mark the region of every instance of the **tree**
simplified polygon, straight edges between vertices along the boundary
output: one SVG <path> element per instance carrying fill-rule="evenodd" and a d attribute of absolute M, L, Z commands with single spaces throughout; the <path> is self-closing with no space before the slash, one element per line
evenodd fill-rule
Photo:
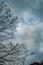
<path fill-rule="evenodd" d="M 0 0 L 0 65 L 14 65 L 12 64 L 17 65 L 24 65 L 27 52 L 26 54 L 26 48 L 24 44 L 22 43 L 23 44 L 18 44 L 18 43 L 14 46 L 12 43 L 12 39 L 14 39 L 14 32 L 16 31 L 17 23 L 18 23 L 17 20 L 18 17 L 14 17 L 11 12 L 11 10 L 6 4 L 5 6 L 5 2 L 2 0 Z M 5 43 L 6 40 L 6 43 L 9 43 L 7 44 L 2 44 Z"/>
<path fill-rule="evenodd" d="M 23 59 L 25 56 L 24 52 L 25 53 L 24 47 L 23 49 L 24 45 L 22 44 L 18 44 L 14 45 L 16 46 L 12 45 L 12 41 L 14 33 L 15 29 L 16 31 L 17 23 L 17 17 L 14 17 L 11 12 L 11 10 L 6 4 L 5 6 L 5 2 L 2 0 L 0 0 L 0 63 L 1 65 L 5 64 L 3 65 L 10 64 L 11 65 L 12 64 L 16 65 L 22 63 Z M 7 42 L 9 43 L 7 45 L 5 44 L 3 44 L 3 42 L 6 43 L 5 42 L 7 39 L 7 41 L 6 44 Z M 9 42 L 8 41 L 9 41 L 10 39 L 10 42 Z"/>
<path fill-rule="evenodd" d="M 12 39 L 13 38 L 13 34 L 14 32 L 12 31 L 15 31 L 17 26 L 17 18 L 19 17 L 14 17 L 11 12 L 11 10 L 6 4 L 5 6 L 5 2 L 2 0 L 0 0 L 0 41 L 2 41 L 8 39 Z"/>
<path fill-rule="evenodd" d="M 5 65 L 8 63 L 8 64 L 12 65 L 12 64 L 16 65 L 23 64 L 24 65 L 23 61 L 26 55 L 24 48 L 24 45 L 22 44 L 16 44 L 15 46 L 11 44 L 13 43 L 8 44 L 7 46 L 1 43 L 0 48 L 0 53 L 1 51 L 0 56 L 0 61 L 5 63 Z M 2 63 L 1 62 L 1 64 L 2 64 Z"/>
<path fill-rule="evenodd" d="M 29 65 L 43 65 L 43 61 L 39 62 L 41 63 L 37 62 L 33 62 L 32 64 Z"/>

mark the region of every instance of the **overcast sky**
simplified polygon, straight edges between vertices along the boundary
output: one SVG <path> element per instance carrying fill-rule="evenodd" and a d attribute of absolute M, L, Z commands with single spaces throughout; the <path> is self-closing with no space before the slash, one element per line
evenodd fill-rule
<path fill-rule="evenodd" d="M 43 0 L 6 0 L 6 4 L 11 8 L 13 15 L 19 16 L 18 17 L 19 23 L 17 29 L 16 35 L 17 39 L 16 41 L 20 42 L 24 42 L 26 44 L 27 48 L 30 52 L 35 52 L 36 54 L 32 56 L 30 56 L 26 59 L 27 61 L 26 60 L 26 65 L 27 65 L 32 62 L 35 61 L 39 61 L 43 59 Z"/>

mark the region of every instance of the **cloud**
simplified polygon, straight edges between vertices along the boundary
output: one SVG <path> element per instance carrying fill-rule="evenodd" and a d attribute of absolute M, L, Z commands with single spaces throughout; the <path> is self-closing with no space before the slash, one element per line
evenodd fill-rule
<path fill-rule="evenodd" d="M 26 62 L 25 62 L 27 65 L 35 61 L 39 62 L 39 61 L 43 60 L 42 56 L 43 56 L 43 25 L 42 22 L 40 22 L 40 20 L 34 20 L 33 24 L 29 24 L 28 26 L 27 24 L 19 23 L 19 25 L 17 29 L 17 35 L 18 35 L 18 38 L 20 40 L 20 42 L 24 42 L 25 45 L 27 46 L 27 51 L 28 51 L 28 53 L 34 52 L 35 53 L 35 55 L 32 55 L 32 56 L 30 55 L 30 56 L 28 56 L 28 59 L 26 59 Z M 38 23 L 35 24 L 34 22 L 38 22 Z M 19 36 L 20 35 L 20 37 Z M 30 62 L 28 63 L 28 62 Z M 38 21 L 39 21 L 39 22 Z M 19 35 L 18 35 L 19 34 Z"/>
<path fill-rule="evenodd" d="M 36 24 L 31 25 L 27 26 L 29 25 L 25 25 L 21 23 L 20 23 L 17 29 L 15 30 L 17 30 L 16 34 L 17 36 L 17 40 L 18 38 L 20 42 L 24 42 L 24 45 L 25 43 L 28 47 L 28 50 L 32 51 L 36 51 L 39 47 L 39 45 L 42 41 L 42 33 L 40 27 L 40 25 L 34 25 Z M 35 48 L 35 49 L 34 50 L 34 48 Z"/>
<path fill-rule="evenodd" d="M 12 9 L 16 10 L 14 11 L 16 13 L 18 14 L 18 17 L 20 13 L 27 10 L 29 12 L 33 14 L 37 17 L 40 18 L 41 20 L 43 20 L 43 0 L 11 0 L 11 1 L 10 0 L 7 0 L 6 2 L 10 2 L 8 3 L 10 7 L 12 7 Z M 16 12 L 15 11 L 16 11 Z M 17 12 L 18 12 L 18 13 Z M 18 13 L 19 13 L 19 14 Z M 21 16 L 21 15 L 20 16 Z"/>
<path fill-rule="evenodd" d="M 43 48 L 42 46 L 39 50 L 39 52 L 43 53 Z"/>
<path fill-rule="evenodd" d="M 24 43 L 27 47 L 27 52 L 29 50 L 31 52 L 35 51 L 33 52 L 37 53 L 33 56 L 28 57 L 28 59 L 26 60 L 30 60 L 25 62 L 27 63 L 26 65 L 29 63 L 27 62 L 31 62 L 30 63 L 34 61 L 35 59 L 35 61 L 39 61 L 43 59 L 43 0 L 7 0 L 8 5 L 13 9 L 13 13 L 16 13 L 13 15 L 17 15 L 19 19 L 19 23 L 17 29 L 15 30 L 17 30 L 14 36 L 16 37 L 16 38 L 15 42 L 19 42 L 20 43 L 24 42 Z M 13 42 L 14 42 L 14 41 L 13 40 Z"/>

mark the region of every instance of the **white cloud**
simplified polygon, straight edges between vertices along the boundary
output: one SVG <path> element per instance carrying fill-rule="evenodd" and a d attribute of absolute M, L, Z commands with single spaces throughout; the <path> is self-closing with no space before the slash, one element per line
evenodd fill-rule
<path fill-rule="evenodd" d="M 43 47 L 41 47 L 40 49 L 39 47 L 39 52 L 42 53 L 43 53 Z"/>
<path fill-rule="evenodd" d="M 39 45 L 42 41 L 42 32 L 40 28 L 40 25 L 35 24 L 31 25 L 27 26 L 29 25 L 25 25 L 21 23 L 20 23 L 18 28 L 17 29 L 16 36 L 17 34 L 17 39 L 18 41 L 23 42 L 25 43 L 23 44 L 26 44 L 28 49 L 31 51 L 36 51 L 39 47 Z M 18 40 L 18 39 L 19 39 L 20 40 Z M 34 48 L 35 48 L 35 49 L 34 50 Z"/>
<path fill-rule="evenodd" d="M 37 54 L 30 56 L 28 56 L 28 59 L 26 61 L 27 64 L 25 65 L 28 65 L 28 62 L 32 63 L 30 62 L 35 61 L 39 61 L 41 59 L 42 61 L 42 55 L 40 54 L 43 54 L 42 51 L 43 53 L 43 47 L 39 45 L 43 44 L 43 24 L 41 20 L 40 22 L 40 19 L 36 17 L 31 13 L 29 12 L 28 14 L 28 11 L 23 12 L 21 13 L 21 17 L 19 25 L 17 29 L 16 36 L 17 36 L 17 40 L 16 41 L 20 42 L 18 43 L 24 42 L 24 43 L 27 47 L 28 54 L 29 53 L 33 52 Z M 24 22 L 26 23 L 23 23 Z"/>

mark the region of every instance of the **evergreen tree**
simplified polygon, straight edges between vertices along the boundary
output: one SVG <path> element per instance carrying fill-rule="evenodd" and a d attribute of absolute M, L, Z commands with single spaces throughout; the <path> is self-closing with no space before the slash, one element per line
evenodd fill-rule
<path fill-rule="evenodd" d="M 14 17 L 11 12 L 11 10 L 6 4 L 5 6 L 5 2 L 2 0 L 0 0 L 0 65 L 14 65 L 23 64 L 23 60 L 25 56 L 25 54 L 24 45 L 22 44 L 18 44 L 14 45 L 16 46 L 12 45 L 12 39 L 14 39 L 14 33 L 16 30 L 17 25 L 18 21 L 17 23 L 17 17 Z M 3 44 L 4 43 L 5 43 L 6 40 L 6 43 L 7 43 L 9 44 Z M 11 42 L 9 42 L 9 41 L 10 41 Z"/>
<path fill-rule="evenodd" d="M 8 39 L 12 39 L 13 38 L 13 34 L 14 32 L 12 31 L 15 31 L 17 26 L 17 17 L 14 17 L 11 12 L 11 10 L 6 4 L 5 6 L 5 2 L 2 0 L 0 0 L 0 41 L 2 41 Z"/>

